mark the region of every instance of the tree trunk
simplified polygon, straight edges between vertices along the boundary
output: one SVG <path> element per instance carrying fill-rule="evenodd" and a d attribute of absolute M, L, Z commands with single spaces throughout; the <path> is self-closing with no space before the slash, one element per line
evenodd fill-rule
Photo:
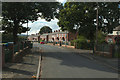
<path fill-rule="evenodd" d="M 13 40 L 15 45 L 18 41 L 18 35 L 17 37 L 19 23 L 18 21 L 14 21 L 13 34 Z"/>

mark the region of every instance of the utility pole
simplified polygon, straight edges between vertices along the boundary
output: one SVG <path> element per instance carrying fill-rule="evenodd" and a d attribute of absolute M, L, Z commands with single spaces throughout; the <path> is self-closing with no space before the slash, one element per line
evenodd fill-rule
<path fill-rule="evenodd" d="M 97 40 L 98 28 L 98 16 L 99 18 L 98 13 L 98 1 L 97 3 L 97 7 L 96 18 L 96 24 L 97 22 L 96 31 L 96 46 L 97 44 L 98 41 Z"/>
<path fill-rule="evenodd" d="M 66 38 L 65 41 L 66 39 L 65 44 L 66 47 L 67 43 L 67 31 L 65 31 L 65 35 L 66 33 L 65 38 Z"/>
<path fill-rule="evenodd" d="M 96 38 L 94 48 L 93 53 L 95 53 L 98 41 L 97 40 L 98 28 L 98 16 L 99 18 L 98 13 L 98 3 L 97 1 L 96 13 L 96 25 L 97 23 L 96 28 Z"/>

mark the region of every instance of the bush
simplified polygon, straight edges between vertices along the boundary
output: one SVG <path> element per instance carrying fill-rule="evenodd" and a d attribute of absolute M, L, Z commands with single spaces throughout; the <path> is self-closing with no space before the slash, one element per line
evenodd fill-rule
<path fill-rule="evenodd" d="M 13 42 L 13 34 L 11 33 L 3 33 L 2 36 L 2 43 Z M 26 36 L 18 36 L 18 41 L 20 41 L 18 42 L 23 41 L 27 39 Z"/>
<path fill-rule="evenodd" d="M 75 42 L 76 44 L 76 48 L 78 48 L 79 50 L 79 48 L 83 49 L 85 46 L 87 42 L 87 39 L 86 38 L 82 36 L 77 36 L 79 37 L 75 40 L 72 40 L 71 43 L 72 47 L 73 46 Z"/>
<path fill-rule="evenodd" d="M 97 38 L 97 40 L 99 44 L 106 43 L 105 39 L 106 35 L 101 31 L 98 31 Z"/>
<path fill-rule="evenodd" d="M 7 34 L 3 33 L 2 36 L 2 43 L 13 42 L 13 35 L 11 34 Z"/>
<path fill-rule="evenodd" d="M 93 49 L 94 45 L 93 42 L 87 42 L 87 39 L 83 36 L 79 36 L 76 40 L 72 40 L 71 43 L 72 46 L 76 46 L 77 49 L 90 49 L 88 50 Z M 73 44 L 76 43 L 76 45 Z"/>
<path fill-rule="evenodd" d="M 120 58 L 120 53 L 118 52 L 119 53 L 115 53 L 114 56 L 116 58 Z"/>
<path fill-rule="evenodd" d="M 76 48 L 85 49 L 86 45 L 87 41 L 86 43 L 86 40 L 82 39 L 78 39 L 77 41 L 76 39 Z"/>

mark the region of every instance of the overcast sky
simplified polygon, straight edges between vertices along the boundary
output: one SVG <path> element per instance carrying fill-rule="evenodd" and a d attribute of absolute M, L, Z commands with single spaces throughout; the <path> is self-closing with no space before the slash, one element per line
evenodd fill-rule
<path fill-rule="evenodd" d="M 56 30 L 60 29 L 58 25 L 57 24 L 57 23 L 59 20 L 55 18 L 56 19 L 49 21 L 51 22 L 48 22 L 43 19 L 39 18 L 38 20 L 32 23 L 33 22 L 29 22 L 28 25 L 31 29 L 29 30 L 31 31 L 28 31 L 29 36 L 31 34 L 35 34 L 39 32 L 41 27 L 45 26 L 49 26 L 53 31 Z M 58 0 L 59 2 L 64 3 L 67 1 L 65 0 Z M 27 27 L 27 24 L 23 24 L 24 27 Z M 28 34 L 26 33 L 21 33 L 24 34 Z"/>

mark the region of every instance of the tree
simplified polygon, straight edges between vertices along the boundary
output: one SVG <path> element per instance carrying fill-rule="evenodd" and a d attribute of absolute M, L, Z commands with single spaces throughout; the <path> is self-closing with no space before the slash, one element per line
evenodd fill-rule
<path fill-rule="evenodd" d="M 49 21 L 54 18 L 54 13 L 56 13 L 56 9 L 58 9 L 58 6 L 61 5 L 61 4 L 57 2 L 53 3 L 47 2 L 48 3 L 44 2 L 20 2 L 22 3 L 16 2 L 10 2 L 12 3 L 7 2 L 3 2 L 2 7 L 3 5 L 2 9 L 3 7 L 2 12 L 3 20 L 5 24 L 3 27 L 5 27 L 2 29 L 4 29 L 8 32 L 12 32 L 13 34 L 14 42 L 16 43 L 18 40 L 17 34 L 28 30 L 30 30 L 25 28 L 21 25 L 23 24 L 29 22 L 27 21 L 32 21 L 32 22 L 37 20 L 39 16 L 40 17 L 44 18 L 47 21 Z M 42 13 L 41 15 L 37 13 Z"/>
<path fill-rule="evenodd" d="M 2 20 L 2 30 L 6 30 L 5 31 L 4 33 L 8 34 L 12 34 L 13 32 L 13 30 L 14 26 L 13 28 L 14 24 L 11 22 Z M 19 34 L 24 33 L 27 31 L 31 30 L 30 29 L 28 26 L 28 28 L 26 27 L 21 26 L 23 25 L 19 25 L 18 30 L 18 32 Z"/>
<path fill-rule="evenodd" d="M 40 30 L 39 32 L 40 34 L 47 33 L 51 33 L 52 31 L 52 29 L 51 28 L 47 26 L 43 26 Z"/>
<path fill-rule="evenodd" d="M 97 3 L 93 2 L 89 3 L 85 2 L 86 3 L 80 2 L 67 2 L 64 6 L 64 7 L 61 11 L 60 9 L 59 20 L 58 25 L 60 26 L 62 30 L 67 30 L 71 32 L 77 32 L 81 35 L 85 36 L 88 39 L 93 40 L 95 35 L 96 25 L 96 21 L 95 23 L 96 17 L 96 12 L 95 8 L 98 6 L 99 8 L 98 7 L 99 15 L 98 13 L 99 18 L 98 16 L 99 21 L 98 26 L 98 30 L 101 30 L 105 32 L 106 33 L 110 33 L 113 29 L 114 28 L 118 26 L 119 25 L 118 20 L 119 22 L 118 18 L 119 19 L 118 17 L 119 13 L 118 8 L 118 4 L 117 2 L 113 3 L 109 3 L 103 2 L 97 4 Z"/>
<path fill-rule="evenodd" d="M 98 31 L 97 39 L 99 40 L 97 40 L 98 44 L 105 43 L 106 41 L 105 42 L 106 33 L 105 35 L 102 31 Z"/>
<path fill-rule="evenodd" d="M 95 17 L 95 15 L 94 17 L 95 13 L 91 14 L 90 15 L 89 11 L 93 12 L 95 10 L 92 10 L 93 5 L 92 4 L 94 3 L 87 4 L 89 3 L 80 3 L 72 2 L 74 3 L 68 2 L 67 2 L 64 7 L 65 8 L 60 11 L 60 12 L 58 25 L 60 26 L 62 30 L 66 29 L 71 32 L 76 33 L 78 32 L 80 34 L 88 38 L 88 39 L 93 38 L 95 29 L 94 21 L 93 21 Z M 88 31 L 86 33 L 86 30 L 90 30 Z M 92 35 L 89 35 L 90 34 Z"/>

